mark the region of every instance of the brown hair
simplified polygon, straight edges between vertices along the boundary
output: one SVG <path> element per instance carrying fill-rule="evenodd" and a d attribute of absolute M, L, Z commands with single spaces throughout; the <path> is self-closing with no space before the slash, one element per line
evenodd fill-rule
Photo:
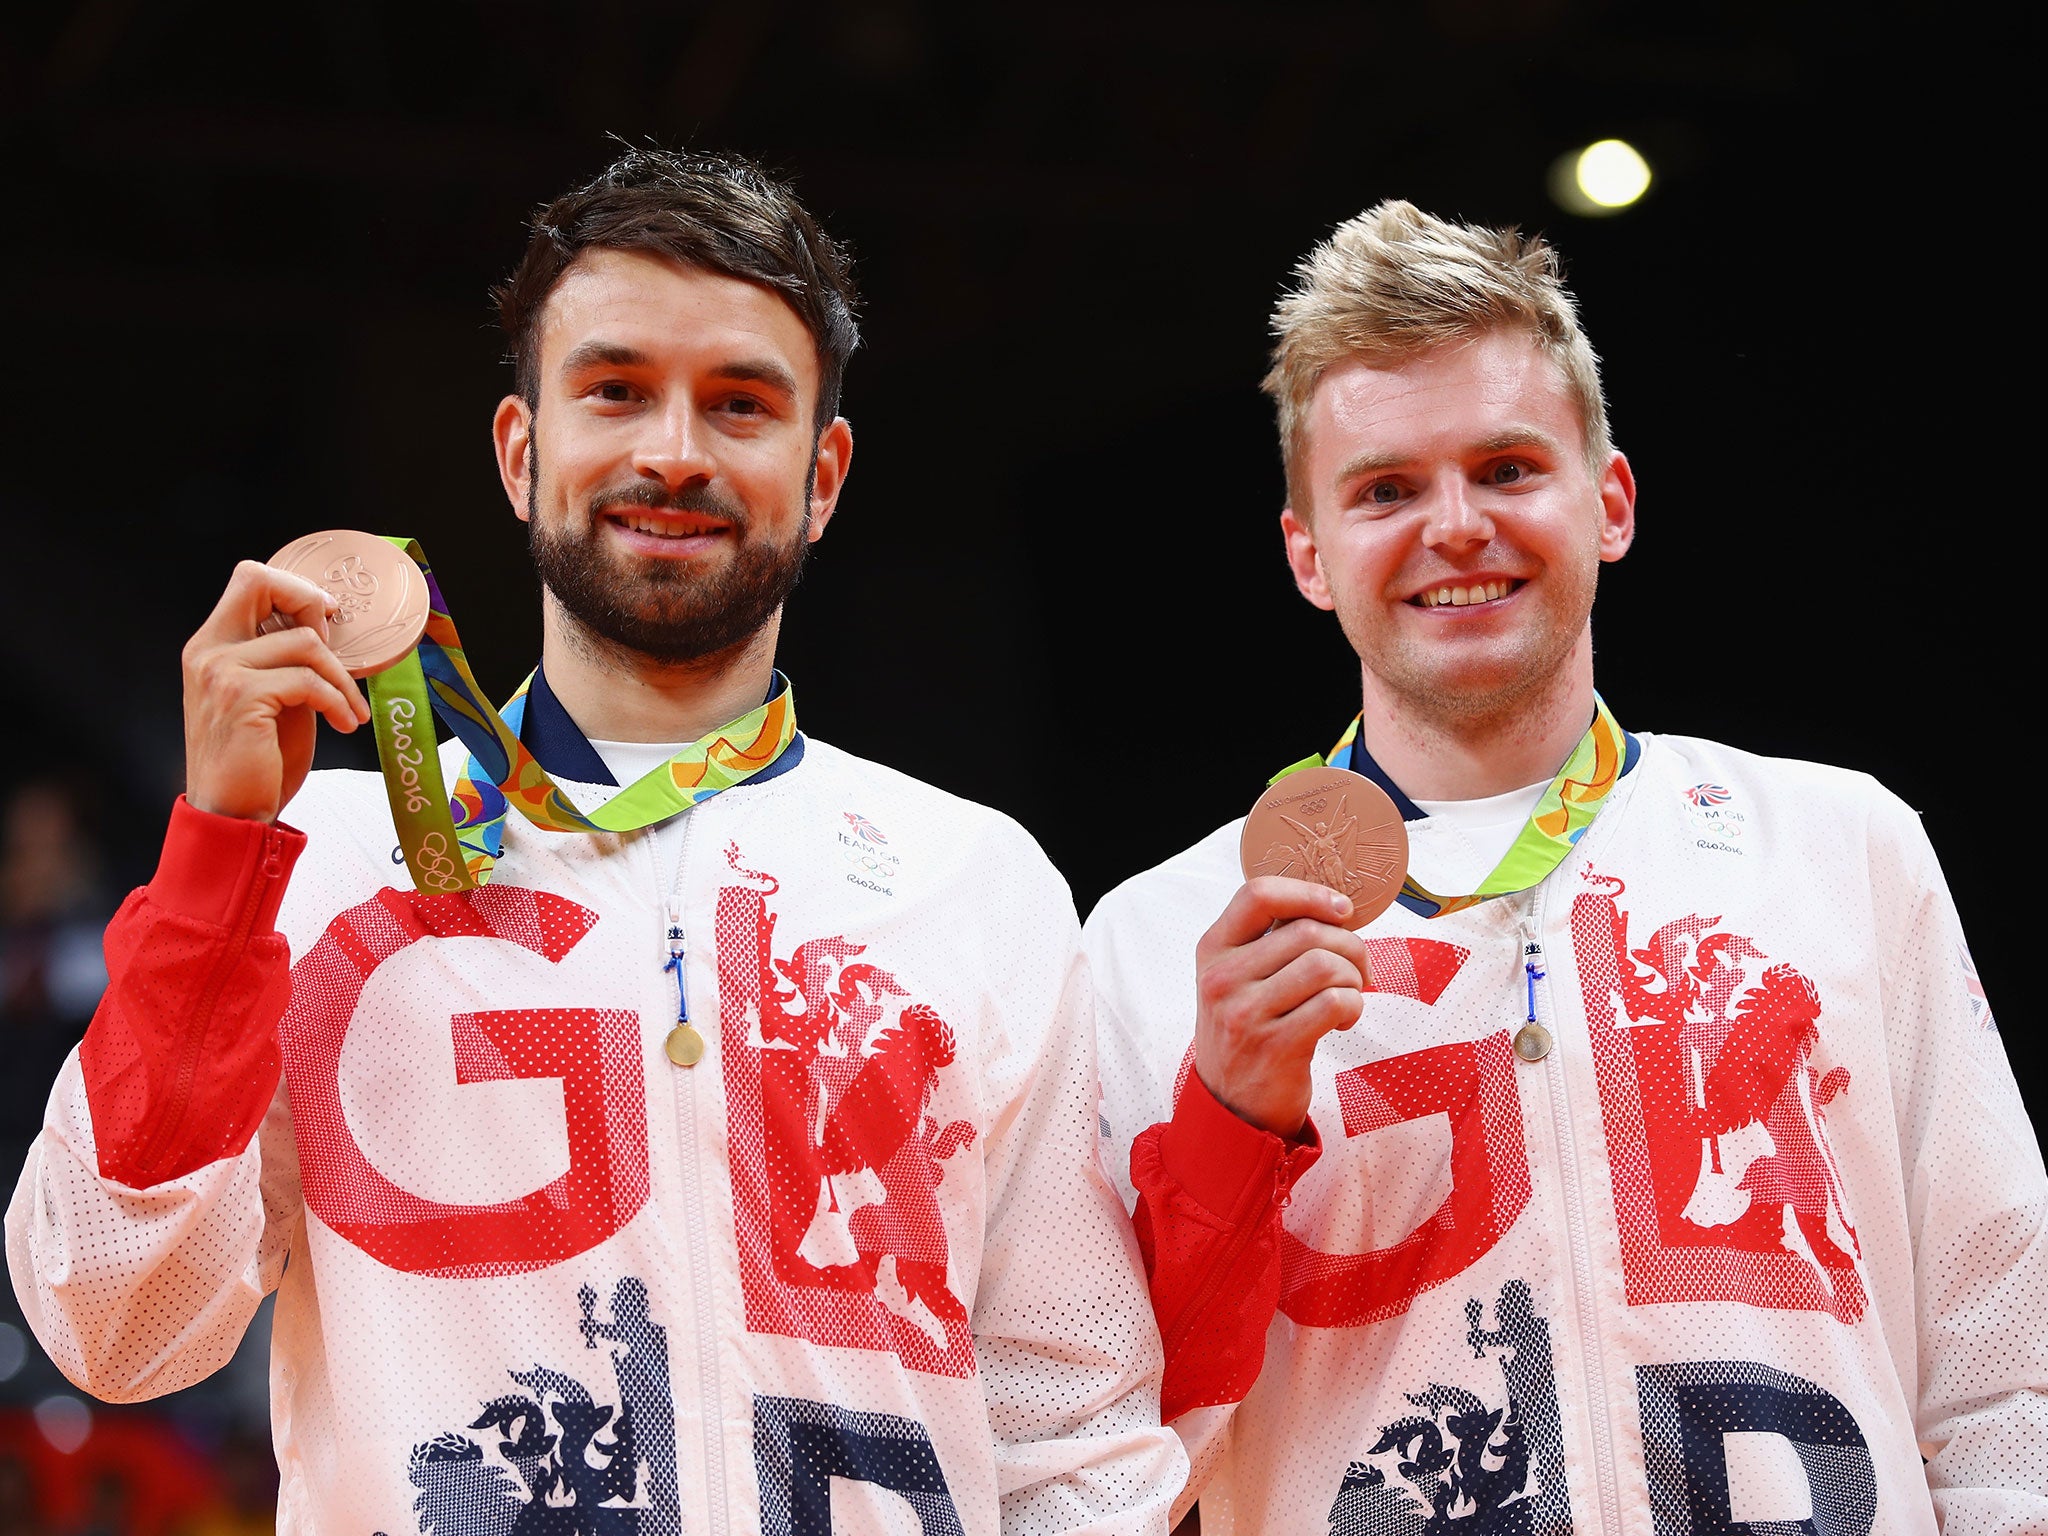
<path fill-rule="evenodd" d="M 512 276 L 492 290 L 515 372 L 515 390 L 535 407 L 539 393 L 538 323 L 541 311 L 558 280 L 585 250 L 596 248 L 644 252 L 771 289 L 781 296 L 803 321 L 816 346 L 821 380 L 814 426 L 820 430 L 836 416 L 846 364 L 858 344 L 857 302 L 848 253 L 825 233 L 787 187 L 751 161 L 736 156 L 630 147 L 595 179 L 537 211 L 526 251 Z"/>
<path fill-rule="evenodd" d="M 1438 346 L 1500 330 L 1525 334 L 1555 363 L 1580 413 L 1587 456 L 1597 467 L 1611 449 L 1597 359 L 1579 323 L 1574 300 L 1563 284 L 1558 254 L 1540 235 L 1447 222 L 1400 200 L 1388 200 L 1343 223 L 1294 268 L 1295 283 L 1279 299 L 1270 324 L 1276 340 L 1262 388 L 1276 403 L 1290 503 L 1301 518 L 1311 515 L 1306 470 L 1306 423 L 1315 388 L 1328 368 L 1349 357 L 1396 366 Z"/>

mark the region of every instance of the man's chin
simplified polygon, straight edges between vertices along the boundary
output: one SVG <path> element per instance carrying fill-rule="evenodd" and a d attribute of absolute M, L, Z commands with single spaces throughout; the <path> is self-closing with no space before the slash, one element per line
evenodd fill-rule
<path fill-rule="evenodd" d="M 605 537 L 576 541 L 551 539 L 536 531 L 533 548 L 537 568 L 553 606 L 594 643 L 663 665 L 710 664 L 743 648 L 772 622 L 801 573 L 808 546 L 801 542 L 787 549 L 736 543 L 729 548 L 708 550 L 702 558 L 668 559 L 621 550 Z"/>
<path fill-rule="evenodd" d="M 691 553 L 666 554 L 641 551 L 612 544 L 604 548 L 601 569 L 607 583 L 620 590 L 637 592 L 645 600 L 659 603 L 661 594 L 697 588 L 720 579 L 734 565 L 737 553 L 726 540 Z"/>
<path fill-rule="evenodd" d="M 684 617 L 658 612 L 638 615 L 625 620 L 607 614 L 605 622 L 594 624 L 581 619 L 582 627 L 607 643 L 658 664 L 676 666 L 712 662 L 742 649 L 759 635 L 773 614 L 758 620 L 750 614 L 738 623 L 728 614 Z"/>
<path fill-rule="evenodd" d="M 1390 692 L 1421 718 L 1446 722 L 1494 719 L 1544 691 L 1556 669 L 1531 666 L 1527 658 L 1464 656 L 1453 659 L 1437 656 L 1417 665 L 1414 657 L 1405 665 L 1375 671 Z"/>

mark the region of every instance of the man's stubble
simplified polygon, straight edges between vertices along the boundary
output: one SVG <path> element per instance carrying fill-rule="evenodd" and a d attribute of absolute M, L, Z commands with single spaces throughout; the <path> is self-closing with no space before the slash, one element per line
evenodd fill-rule
<path fill-rule="evenodd" d="M 1540 589 L 1546 610 L 1535 624 L 1522 623 L 1515 632 L 1489 642 L 1455 647 L 1381 634 L 1368 615 L 1341 603 L 1336 614 L 1348 641 L 1384 691 L 1415 724 L 1434 732 L 1465 736 L 1477 728 L 1511 731 L 1529 724 L 1529 712 L 1545 707 L 1565 677 L 1575 647 L 1586 632 L 1598 581 L 1597 545 L 1584 562 L 1548 566 Z"/>

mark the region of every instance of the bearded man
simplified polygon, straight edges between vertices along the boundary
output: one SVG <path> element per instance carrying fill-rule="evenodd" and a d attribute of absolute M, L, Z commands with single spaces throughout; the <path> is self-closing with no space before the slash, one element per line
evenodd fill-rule
<path fill-rule="evenodd" d="M 1609 435 L 1597 367 L 1550 248 L 1537 238 L 1445 222 L 1396 201 L 1351 219 L 1304 261 L 1276 313 L 1272 372 L 1289 499 L 1279 521 L 1298 590 L 1336 618 L 1359 663 L 1360 692 L 1326 761 L 1378 783 L 1406 830 L 1410 858 L 1397 904 L 1364 926 L 1367 785 L 1328 789 L 1342 881 L 1243 874 L 1240 821 L 1108 895 L 1088 921 L 1115 1167 L 1125 1167 L 1168 1356 L 1163 1407 L 1191 1449 L 1203 1529 L 1277 1536 L 1805 1530 L 1963 1535 L 2048 1529 L 2048 1177 L 1933 853 L 1912 811 L 1864 776 L 1624 728 L 1595 692 L 1590 620 L 1598 574 L 1633 542 L 1637 484 Z M 1315 742 L 1313 723 L 1273 746 L 1276 769 Z M 1322 868 L 1297 835 L 1292 870 Z"/>
<path fill-rule="evenodd" d="M 188 778 L 155 875 L 110 926 L 111 988 L 59 1080 L 7 1217 L 10 1271 L 40 1342 L 82 1389 L 124 1403 L 173 1391 L 219 1368 L 274 1289 L 273 1395 L 283 1531 L 823 1533 L 916 1519 L 927 1532 L 1161 1531 L 1186 1462 L 1157 1413 L 1158 1342 L 1125 1216 L 1096 1156 L 1096 1069 L 1077 925 L 1064 884 L 1009 820 L 801 734 L 774 656 L 783 603 L 840 502 L 853 442 L 837 401 L 857 335 L 846 259 L 785 188 L 738 160 L 635 151 L 540 214 L 522 264 L 497 295 L 517 374 L 494 419 L 498 467 L 545 586 L 543 658 L 506 717 L 518 734 L 497 774 L 448 744 L 473 889 L 406 890 L 379 776 L 309 770 L 317 716 L 346 732 L 370 717 L 331 643 L 343 613 L 325 589 L 285 569 L 245 562 L 185 652 Z M 478 832 L 485 802 L 519 811 Z"/>

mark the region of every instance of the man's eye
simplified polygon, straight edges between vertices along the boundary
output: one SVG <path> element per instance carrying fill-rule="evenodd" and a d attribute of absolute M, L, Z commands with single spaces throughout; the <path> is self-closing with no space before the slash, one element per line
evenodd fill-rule
<path fill-rule="evenodd" d="M 1494 484 L 1505 485 L 1516 483 L 1526 478 L 1527 471 L 1525 466 L 1512 462 L 1508 462 L 1495 466 L 1489 477 Z"/>
<path fill-rule="evenodd" d="M 1372 484 L 1367 490 L 1365 499 L 1372 503 L 1382 505 L 1391 505 L 1399 501 L 1401 496 L 1400 487 L 1393 482 L 1382 481 Z"/>
<path fill-rule="evenodd" d="M 747 397 L 735 397 L 725 402 L 723 409 L 730 414 L 743 415 L 759 415 L 764 413 L 764 408 L 760 401 Z"/>
<path fill-rule="evenodd" d="M 612 381 L 599 385 L 596 392 L 602 400 L 612 403 L 630 403 L 635 396 L 631 386 L 622 382 Z"/>

